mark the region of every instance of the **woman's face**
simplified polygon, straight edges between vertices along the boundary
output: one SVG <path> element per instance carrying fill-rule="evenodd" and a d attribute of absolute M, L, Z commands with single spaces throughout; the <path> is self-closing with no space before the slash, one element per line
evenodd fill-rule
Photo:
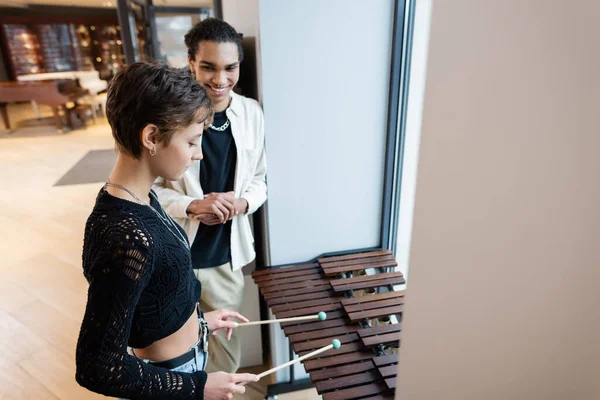
<path fill-rule="evenodd" d="M 201 160 L 203 157 L 201 146 L 201 138 L 207 122 L 203 121 L 194 123 L 187 127 L 177 130 L 168 144 L 160 143 L 156 143 L 156 154 L 149 158 L 152 170 L 154 175 L 162 177 L 167 180 L 174 181 L 180 180 L 185 171 L 191 166 L 194 161 Z"/>

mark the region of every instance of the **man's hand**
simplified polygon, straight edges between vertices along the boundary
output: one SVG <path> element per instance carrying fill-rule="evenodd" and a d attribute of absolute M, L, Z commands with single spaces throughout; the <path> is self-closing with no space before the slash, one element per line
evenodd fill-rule
<path fill-rule="evenodd" d="M 247 200 L 242 198 L 236 199 L 233 196 L 233 192 L 229 192 L 225 193 L 211 193 L 206 195 L 204 200 L 195 200 L 188 206 L 187 211 L 189 218 L 197 220 L 206 225 L 212 226 L 220 223 L 224 223 L 231 219 L 236 215 L 242 215 L 246 213 L 248 209 L 248 204 Z M 216 212 L 206 212 L 206 207 L 213 207 L 210 209 L 216 209 L 221 210 L 221 215 Z M 231 204 L 233 208 L 233 212 L 225 205 Z M 223 207 L 227 208 L 227 214 L 223 213 Z M 229 217 L 225 219 L 222 218 L 226 215 Z"/>
<path fill-rule="evenodd" d="M 216 215 L 221 223 L 223 223 L 232 218 L 235 214 L 236 210 L 234 204 L 235 199 L 233 192 L 228 192 L 226 193 L 211 193 L 204 196 L 204 199 L 200 200 L 195 200 L 191 202 L 186 210 L 186 213 L 193 216 L 203 214 L 212 214 Z"/>
<path fill-rule="evenodd" d="M 222 223 L 218 217 L 214 214 L 209 214 L 190 215 L 190 218 L 196 220 L 200 221 L 200 223 L 211 226 L 214 225 L 220 224 Z"/>
<path fill-rule="evenodd" d="M 243 198 L 239 198 L 234 200 L 235 214 L 238 215 L 242 215 L 246 213 L 248 209 L 248 203 L 246 199 Z"/>

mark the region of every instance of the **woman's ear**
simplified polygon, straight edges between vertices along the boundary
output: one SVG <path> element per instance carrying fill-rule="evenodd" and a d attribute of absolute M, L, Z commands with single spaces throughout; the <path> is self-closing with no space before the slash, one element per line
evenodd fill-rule
<path fill-rule="evenodd" d="M 158 135 L 159 131 L 157 126 L 152 124 L 147 124 L 143 129 L 141 133 L 141 140 L 142 146 L 146 148 L 152 154 L 156 152 L 156 148 L 158 144 Z"/>

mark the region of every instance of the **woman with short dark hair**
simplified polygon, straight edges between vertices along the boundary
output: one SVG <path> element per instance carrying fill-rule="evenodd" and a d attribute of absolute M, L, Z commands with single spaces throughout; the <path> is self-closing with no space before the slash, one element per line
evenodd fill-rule
<path fill-rule="evenodd" d="M 89 283 L 87 305 L 76 350 L 77 380 L 82 386 L 101 394 L 131 399 L 228 399 L 235 393 L 244 393 L 244 383 L 257 380 L 256 375 L 219 372 L 208 374 L 204 371 L 207 358 L 208 334 L 227 329 L 228 337 L 236 324 L 231 318 L 248 321 L 235 311 L 218 310 L 203 314 L 197 304 L 202 287 L 192 271 L 188 238 L 183 230 L 164 212 L 151 188 L 155 179 L 178 180 L 193 161 L 202 159 L 200 141 L 205 125 L 212 115 L 212 104 L 204 89 L 187 74 L 175 71 L 163 64 L 134 63 L 118 73 L 109 85 L 106 110 L 118 153 L 117 161 L 107 181 L 98 194 L 94 208 L 86 223 L 83 251 L 84 274 Z"/>

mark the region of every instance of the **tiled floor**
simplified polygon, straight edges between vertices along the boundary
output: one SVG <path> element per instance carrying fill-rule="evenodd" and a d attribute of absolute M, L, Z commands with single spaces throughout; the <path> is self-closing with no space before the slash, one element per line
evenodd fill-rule
<path fill-rule="evenodd" d="M 84 310 L 87 285 L 81 273 L 81 249 L 84 223 L 91 209 L 99 187 L 98 183 L 54 187 L 55 183 L 89 151 L 112 148 L 113 144 L 108 125 L 101 121 L 87 129 L 58 134 L 51 124 L 34 123 L 24 124 L 20 122 L 33 116 L 27 104 L 9 107 L 13 126 L 28 126 L 10 134 L 0 125 L 0 287 L 0 399 L 73 399 L 80 400 L 102 398 L 78 386 L 74 379 L 74 353 L 79 327 Z M 320 398 L 314 390 L 278 396 L 282 400 L 307 400 Z M 244 399 L 263 399 L 265 384 L 249 387 Z M 50 109 L 41 108 L 44 115 L 51 115 Z"/>

